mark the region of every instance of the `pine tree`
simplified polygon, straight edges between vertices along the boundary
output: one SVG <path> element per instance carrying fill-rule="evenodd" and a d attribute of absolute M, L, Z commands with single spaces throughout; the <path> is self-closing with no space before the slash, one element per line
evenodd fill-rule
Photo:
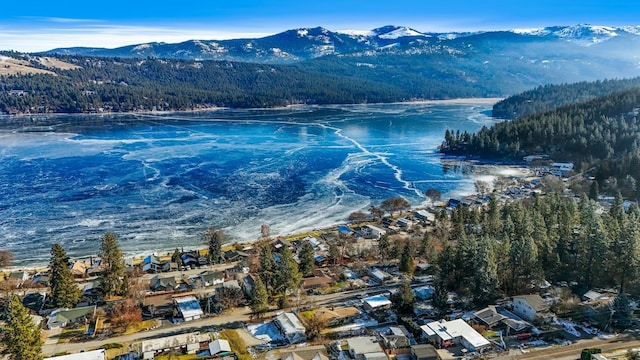
<path fill-rule="evenodd" d="M 100 255 L 104 271 L 101 281 L 102 289 L 105 293 L 106 296 L 121 295 L 127 294 L 128 290 L 128 283 L 125 272 L 125 268 L 123 254 L 119 247 L 118 240 L 115 234 L 108 232 L 103 236 L 100 248 Z"/>
<path fill-rule="evenodd" d="M 289 247 L 288 246 L 284 246 L 280 254 L 280 258 L 277 265 L 278 272 L 277 273 L 276 293 L 285 294 L 297 288 L 301 279 L 301 275 L 299 271 L 298 266 Z"/>
<path fill-rule="evenodd" d="M 9 305 L 6 323 L 4 327 L 4 336 L 1 341 L 5 346 L 4 352 L 9 355 L 9 360 L 39 360 L 43 359 L 42 350 L 43 343 L 40 331 L 33 322 L 27 309 L 21 303 L 17 295 L 12 295 Z"/>
<path fill-rule="evenodd" d="M 250 308 L 251 308 L 253 315 L 259 318 L 268 311 L 268 295 L 267 290 L 265 286 L 260 277 L 256 277 L 255 281 L 251 290 Z"/>
<path fill-rule="evenodd" d="M 299 258 L 300 264 L 299 269 L 302 276 L 309 276 L 313 275 L 314 266 L 315 266 L 314 250 L 312 246 L 309 241 L 303 241 L 301 247 L 299 254 Z"/>
<path fill-rule="evenodd" d="M 69 259 L 63 247 L 59 243 L 54 243 L 51 250 L 50 271 L 51 271 L 50 284 L 53 302 L 57 307 L 72 308 L 79 302 L 82 294 L 75 281 L 69 267 Z"/>
<path fill-rule="evenodd" d="M 273 294 L 276 284 L 277 265 L 269 243 L 264 243 L 261 248 L 260 263 L 260 269 L 259 276 L 263 284 L 267 290 L 269 294 Z"/>
<path fill-rule="evenodd" d="M 222 245 L 226 240 L 226 236 L 222 230 L 214 228 L 209 228 L 203 233 L 202 238 L 207 246 L 208 248 L 208 254 L 207 258 L 210 264 L 217 264 L 221 262 L 222 258 Z"/>
<path fill-rule="evenodd" d="M 415 296 L 412 291 L 409 282 L 405 279 L 400 285 L 396 293 L 391 296 L 391 299 L 393 306 L 397 313 L 402 314 L 412 314 L 415 303 Z"/>
<path fill-rule="evenodd" d="M 385 233 L 378 241 L 378 250 L 381 262 L 385 262 L 389 259 L 390 253 L 390 243 L 387 235 Z"/>
<path fill-rule="evenodd" d="M 409 275 L 413 275 L 413 273 L 415 268 L 415 264 L 413 255 L 413 251 L 410 240 L 405 245 L 402 253 L 399 265 L 399 270 Z"/>

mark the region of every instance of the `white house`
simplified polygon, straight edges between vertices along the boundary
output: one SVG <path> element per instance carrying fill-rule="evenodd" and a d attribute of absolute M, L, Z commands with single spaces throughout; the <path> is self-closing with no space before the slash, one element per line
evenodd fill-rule
<path fill-rule="evenodd" d="M 365 309 L 372 311 L 388 309 L 391 307 L 392 302 L 386 297 L 382 295 L 377 295 L 375 296 L 369 297 L 362 300 L 364 304 Z"/>
<path fill-rule="evenodd" d="M 475 330 L 462 319 L 455 319 L 457 320 L 447 321 L 442 320 L 429 323 L 425 325 L 421 326 L 421 328 L 425 336 L 438 342 L 440 346 L 444 347 L 455 344 L 459 344 L 470 351 L 480 351 L 491 346 L 489 341 Z"/>
<path fill-rule="evenodd" d="M 289 313 L 284 312 L 277 315 L 275 319 L 275 324 L 282 334 L 288 341 L 291 344 L 301 343 L 306 341 L 305 328 L 304 326 L 296 316 L 295 314 L 289 312 Z"/>
<path fill-rule="evenodd" d="M 184 321 L 189 321 L 199 319 L 203 316 L 203 312 L 198 301 L 195 296 L 184 296 L 186 297 L 175 298 L 174 301 L 176 305 L 181 316 L 183 317 Z"/>
<path fill-rule="evenodd" d="M 231 349 L 230 345 L 228 341 L 223 339 L 218 339 L 209 343 L 209 348 L 210 354 L 211 356 L 224 355 L 228 354 L 232 352 Z"/>
<path fill-rule="evenodd" d="M 542 297 L 534 294 L 535 295 L 522 295 L 513 297 L 513 309 L 515 314 L 521 317 L 526 320 L 531 321 L 542 313 L 548 311 L 548 306 Z"/>
<path fill-rule="evenodd" d="M 388 359 L 376 337 L 372 336 L 368 336 L 366 337 L 359 337 L 351 338 L 347 339 L 348 351 L 352 358 L 356 360 L 386 360 Z"/>
<path fill-rule="evenodd" d="M 195 354 L 198 349 L 200 343 L 210 341 L 210 336 L 206 333 L 201 335 L 198 331 L 191 333 L 181 334 L 141 341 L 141 350 L 143 354 L 142 359 L 153 359 L 157 353 L 174 349 L 184 349 L 187 353 L 191 353 Z"/>
<path fill-rule="evenodd" d="M 380 228 L 373 225 L 367 225 L 362 228 L 362 233 L 364 238 L 369 239 L 379 239 L 386 234 L 386 230 Z"/>
<path fill-rule="evenodd" d="M 106 358 L 105 349 L 97 349 L 99 350 L 81 352 L 79 353 L 57 356 L 46 358 L 43 360 L 105 360 Z"/>

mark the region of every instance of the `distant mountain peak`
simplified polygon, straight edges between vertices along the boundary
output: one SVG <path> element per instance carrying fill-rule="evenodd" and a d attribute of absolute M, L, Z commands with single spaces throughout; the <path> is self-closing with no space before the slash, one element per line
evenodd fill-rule
<path fill-rule="evenodd" d="M 397 39 L 403 37 L 430 37 L 430 36 L 408 27 L 400 26 L 388 25 L 379 28 L 373 29 L 371 32 L 380 38 L 385 39 Z"/>

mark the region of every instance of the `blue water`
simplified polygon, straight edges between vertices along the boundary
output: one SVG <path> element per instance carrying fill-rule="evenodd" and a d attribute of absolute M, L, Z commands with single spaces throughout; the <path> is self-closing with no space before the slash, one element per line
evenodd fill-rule
<path fill-rule="evenodd" d="M 424 190 L 433 187 L 450 196 L 473 191 L 474 179 L 463 174 L 444 170 L 437 149 L 447 128 L 475 131 L 494 122 L 487 115 L 490 105 L 389 104 L 379 105 L 304 107 L 275 110 L 231 110 L 159 115 L 57 116 L 42 118 L 0 118 L 0 248 L 14 251 L 18 264 L 42 264 L 48 262 L 51 243 L 60 242 L 73 258 L 97 253 L 101 236 L 107 231 L 115 232 L 126 255 L 144 254 L 175 248 L 201 245 L 200 234 L 208 226 L 222 227 L 233 240 L 253 240 L 259 237 L 261 223 L 270 224 L 272 234 L 285 234 L 344 222 L 351 212 L 368 208 L 388 197 L 404 196 L 414 207 L 424 203 Z"/>

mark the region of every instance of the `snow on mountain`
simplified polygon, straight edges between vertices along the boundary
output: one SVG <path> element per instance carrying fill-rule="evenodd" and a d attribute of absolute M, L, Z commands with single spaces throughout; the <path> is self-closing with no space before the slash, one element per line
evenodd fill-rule
<path fill-rule="evenodd" d="M 382 34 L 378 34 L 378 37 L 384 39 L 397 39 L 403 37 L 410 37 L 425 36 L 429 36 L 407 27 L 399 27 L 393 30 Z"/>
<path fill-rule="evenodd" d="M 516 34 L 558 38 L 570 42 L 585 46 L 589 46 L 606 41 L 618 36 L 622 33 L 626 33 L 640 35 L 640 27 L 634 26 L 619 28 L 585 24 L 580 24 L 569 26 L 557 26 L 544 28 L 526 29 L 514 29 L 510 31 Z"/>

